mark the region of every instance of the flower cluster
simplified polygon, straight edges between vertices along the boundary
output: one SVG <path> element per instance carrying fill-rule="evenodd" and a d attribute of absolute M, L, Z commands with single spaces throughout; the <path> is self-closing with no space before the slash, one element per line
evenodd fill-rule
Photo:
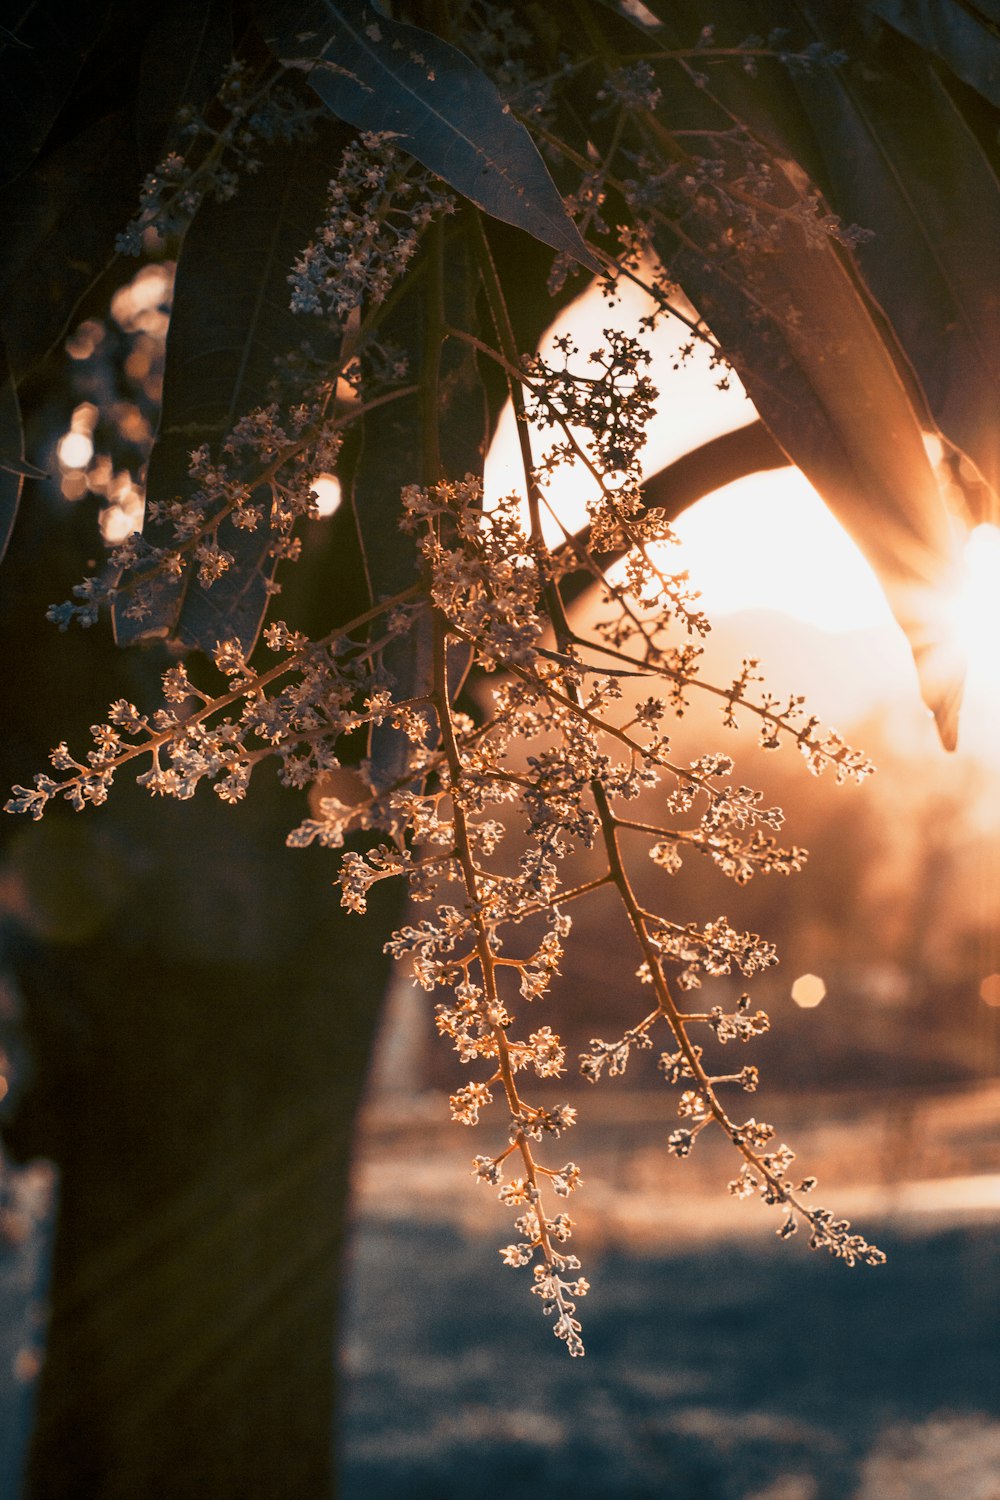
<path fill-rule="evenodd" d="M 681 997 L 736 969 L 747 978 L 776 962 L 773 945 L 725 920 L 680 923 L 641 901 L 627 854 L 637 837 L 658 869 L 676 873 L 682 852 L 707 858 L 740 884 L 756 873 L 785 874 L 801 866 L 803 850 L 780 850 L 773 837 L 782 817 L 756 790 L 731 783 L 732 758 L 715 752 L 684 763 L 674 760 L 665 726 L 669 701 L 649 690 L 678 667 L 651 635 L 626 679 L 587 663 L 601 641 L 558 639 L 559 651 L 545 647 L 554 560 L 511 498 L 486 511 L 477 478 L 403 490 L 403 523 L 416 535 L 427 580 L 318 643 L 277 624 L 266 635 L 278 663 L 260 671 L 230 641 L 215 652 L 228 691 L 211 697 L 177 664 L 164 677 L 165 705 L 149 719 L 130 703 L 114 703 L 84 761 L 58 745 L 52 761 L 62 780 L 40 775 L 31 788 L 17 788 L 8 808 L 38 817 L 53 796 L 79 807 L 105 800 L 114 772 L 138 756 L 150 761 L 138 779 L 152 794 L 187 798 L 206 780 L 226 802 L 242 799 L 257 761 L 276 755 L 286 785 L 315 786 L 338 765 L 342 741 L 361 727 L 391 722 L 405 731 L 411 757 L 395 786 L 375 786 L 352 807 L 325 796 L 288 842 L 338 847 L 354 826 L 383 829 L 383 843 L 342 857 L 340 884 L 344 907 L 361 913 L 373 883 L 401 876 L 432 913 L 406 921 L 386 944 L 427 992 L 445 994 L 436 1007 L 437 1028 L 476 1075 L 451 1095 L 452 1118 L 472 1127 L 503 1099 L 508 1124 L 505 1144 L 495 1154 L 476 1156 L 475 1176 L 495 1187 L 502 1203 L 518 1208 L 517 1240 L 501 1252 L 506 1265 L 534 1265 L 535 1288 L 571 1354 L 583 1352 L 575 1303 L 587 1288 L 566 1250 L 573 1221 L 546 1208 L 546 1196 L 567 1197 L 581 1181 L 575 1164 L 547 1165 L 542 1152 L 576 1122 L 571 1104 L 529 1099 L 527 1077 L 543 1088 L 566 1071 L 566 1049 L 550 1023 L 518 1027 L 518 1011 L 551 993 L 571 926 L 569 907 L 604 886 L 616 887 L 636 945 L 639 981 L 653 989 L 654 1008 L 615 1042 L 594 1040 L 579 1064 L 584 1079 L 623 1073 L 633 1049 L 650 1050 L 657 1030 L 671 1038 L 658 1063 L 666 1082 L 677 1089 L 680 1124 L 667 1133 L 667 1152 L 686 1158 L 704 1129 L 721 1128 L 743 1159 L 733 1193 L 755 1192 L 784 1210 L 782 1238 L 805 1219 L 812 1242 L 847 1260 L 877 1261 L 881 1254 L 787 1183 L 788 1148 L 771 1149 L 772 1127 L 731 1117 L 720 1100 L 725 1086 L 755 1092 L 758 1068 L 713 1069 L 706 1048 L 760 1037 L 769 1021 L 744 995 L 735 1011 L 682 1009 Z M 379 661 L 391 634 L 412 628 L 415 610 L 429 617 L 435 640 L 433 682 L 423 699 L 397 700 Z M 492 706 L 476 721 L 452 707 L 448 655 L 471 650 L 492 683 Z M 720 695 L 724 717 L 746 705 L 795 744 L 797 729 L 769 700 L 753 700 L 758 675 L 748 667 Z M 637 801 L 660 808 L 657 820 L 633 815 Z M 570 873 L 585 853 L 591 874 L 581 880 Z M 639 692 L 622 686 L 636 676 L 647 679 Z M 690 673 L 687 688 L 707 686 Z"/>
<path fill-rule="evenodd" d="M 296 263 L 289 280 L 292 287 L 292 307 L 297 311 L 323 315 L 342 325 L 356 308 L 379 306 L 409 265 L 424 230 L 436 216 L 453 212 L 456 203 L 431 174 L 416 169 L 413 159 L 396 148 L 391 135 L 367 132 L 345 149 L 338 171 L 329 184 L 328 217 Z"/>
<path fill-rule="evenodd" d="M 47 617 L 65 631 L 71 623 L 93 625 L 102 607 L 119 602 L 124 619 L 144 622 L 154 615 L 162 586 L 180 585 L 192 575 L 206 591 L 233 567 L 240 533 L 259 532 L 262 538 L 257 564 L 267 593 L 277 594 L 281 587 L 273 581 L 274 562 L 299 558 L 300 544 L 293 532 L 298 521 L 315 513 L 315 480 L 335 467 L 343 439 L 343 421 L 325 416 L 329 392 L 317 392 L 311 402 L 302 401 L 283 411 L 275 401 L 240 418 L 215 457 L 206 443 L 192 451 L 188 473 L 191 484 L 187 493 L 146 500 L 144 531 L 131 533 L 111 549 L 107 568 L 74 586 L 72 599 L 50 607 Z"/>
<path fill-rule="evenodd" d="M 241 173 L 252 173 L 261 165 L 256 152 L 273 142 L 308 138 L 315 112 L 287 83 L 278 83 L 272 72 L 255 78 L 244 62 L 232 61 L 225 70 L 210 112 L 183 107 L 175 125 L 186 146 L 183 152 L 171 150 L 143 182 L 138 213 L 118 238 L 116 248 L 123 254 L 139 255 L 148 231 L 164 237 L 183 232 L 205 197 L 226 201 L 237 193 Z"/>
<path fill-rule="evenodd" d="M 631 540 L 626 525 L 640 512 L 640 458 L 657 393 L 646 371 L 651 356 L 636 338 L 614 329 L 604 330 L 607 345 L 591 352 L 585 371 L 574 368 L 579 349 L 567 335 L 557 339 L 555 346 L 563 364 L 553 367 L 538 355 L 525 361 L 525 373 L 530 379 L 527 415 L 539 428 L 557 427 L 564 436 L 549 450 L 542 468 L 545 475 L 561 464 L 582 464 L 594 488 L 587 505 L 593 524 L 592 544 L 596 550 L 609 550 Z"/>
<path fill-rule="evenodd" d="M 251 556 L 265 596 L 277 595 L 276 563 L 298 560 L 301 544 L 295 532 L 301 519 L 315 514 L 315 484 L 320 475 L 335 472 L 346 428 L 362 419 L 369 403 L 394 399 L 406 374 L 405 360 L 376 337 L 377 313 L 387 293 L 403 274 L 433 217 L 453 211 L 454 200 L 385 135 L 366 133 L 347 144 L 329 190 L 330 214 L 288 276 L 292 311 L 322 315 L 322 340 L 335 357 L 320 360 L 307 342 L 276 357 L 271 387 L 275 399 L 241 417 L 215 450 L 203 443 L 191 453 L 186 491 L 147 496 L 143 531 L 132 531 L 112 548 L 106 568 L 75 585 L 70 599 L 52 606 L 48 617 L 61 628 L 93 625 L 103 606 L 115 606 L 121 619 L 157 629 L 165 600 L 179 599 L 192 579 L 206 591 Z M 207 160 L 218 164 L 227 151 L 245 147 L 251 139 L 289 138 L 308 127 L 308 117 L 295 112 L 280 89 L 268 88 L 258 104 L 240 67 L 235 65 L 222 92 L 222 104 L 232 112 L 230 124 L 216 138 Z M 218 182 L 203 163 L 184 202 L 189 213 L 209 188 L 224 196 L 236 187 L 225 174 Z M 175 173 L 179 182 L 186 168 L 179 158 Z M 248 541 L 247 533 L 259 534 L 260 545 Z"/>
<path fill-rule="evenodd" d="M 277 757 L 282 783 L 301 789 L 340 767 L 337 747 L 344 737 L 382 718 L 388 702 L 376 687 L 372 647 L 362 638 L 352 638 L 350 627 L 319 642 L 308 641 L 279 622 L 266 630 L 267 646 L 280 660 L 264 670 L 251 670 L 239 645 L 234 640 L 220 644 L 215 653 L 215 666 L 228 683 L 225 691 L 213 695 L 195 684 L 184 665 L 174 665 L 163 674 L 164 705 L 148 716 L 124 699 L 110 705 L 107 721 L 90 727 L 94 745 L 80 760 L 61 743 L 50 754 L 53 768 L 66 774 L 58 780 L 40 772 L 30 788 L 16 786 L 6 810 L 41 817 L 52 798 L 67 800 L 76 810 L 105 801 L 117 771 L 136 760 L 148 758 L 150 764 L 136 778 L 152 795 L 188 800 L 204 781 L 227 803 L 244 799 L 254 767 L 264 758 Z M 362 633 L 367 620 L 364 616 L 355 624 Z M 303 845 L 311 839 L 300 835 L 292 841 Z"/>

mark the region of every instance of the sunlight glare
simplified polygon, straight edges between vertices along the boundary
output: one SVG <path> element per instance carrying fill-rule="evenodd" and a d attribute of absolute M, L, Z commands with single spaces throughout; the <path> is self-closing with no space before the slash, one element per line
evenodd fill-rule
<path fill-rule="evenodd" d="M 798 469 L 788 468 L 743 477 L 692 506 L 673 526 L 681 545 L 663 549 L 665 563 L 671 571 L 687 569 L 709 618 L 758 609 L 775 610 L 830 633 L 876 628 L 892 622 L 891 612 L 871 566 Z"/>
<path fill-rule="evenodd" d="M 58 442 L 58 456 L 61 466 L 66 470 L 85 469 L 92 459 L 94 452 L 93 440 L 88 433 L 80 431 L 69 431 Z"/>
<path fill-rule="evenodd" d="M 959 642 L 969 661 L 967 696 L 983 691 L 993 694 L 1000 690 L 1000 542 L 1000 529 L 989 523 L 977 526 L 970 534 L 965 550 L 966 577 L 963 589 L 953 606 L 955 627 Z"/>
<path fill-rule="evenodd" d="M 315 480 L 312 485 L 313 491 L 317 498 L 317 513 L 320 518 L 326 518 L 332 516 L 338 509 L 342 500 L 342 494 L 340 482 L 334 474 L 322 473 Z"/>
<path fill-rule="evenodd" d="M 775 610 L 830 633 L 876 628 L 891 622 L 892 616 L 872 569 L 800 471 L 790 468 L 749 475 L 715 492 L 687 510 L 673 527 L 682 545 L 661 548 L 662 566 L 672 573 L 687 570 L 710 618 L 759 609 Z M 692 340 L 681 321 L 665 318 L 655 335 L 642 338 L 653 358 L 648 372 L 660 394 L 643 457 L 644 472 L 650 475 L 705 442 L 754 420 L 755 413 L 733 371 L 723 379 L 703 345 L 681 360 L 677 350 Z M 649 306 L 644 293 L 629 285 L 621 288 L 621 305 L 610 309 L 594 288 L 565 309 L 541 343 L 544 350 L 552 351 L 554 335 L 569 332 L 580 349 L 579 369 L 586 370 L 586 354 L 601 343 L 603 327 L 619 324 L 634 326 Z M 488 497 L 525 491 L 513 412 L 508 402 L 488 457 L 485 486 Z M 560 467 L 545 484 L 545 499 L 569 531 L 584 525 L 588 483 L 578 468 Z M 554 441 L 552 433 L 533 431 L 532 442 L 536 463 Z M 560 523 L 545 515 L 542 528 L 550 545 L 561 539 Z"/>
<path fill-rule="evenodd" d="M 640 339 L 653 359 L 647 371 L 659 393 L 656 416 L 650 426 L 643 456 L 644 471 L 650 475 L 704 442 L 753 420 L 755 414 L 735 374 L 730 371 L 721 389 L 722 371 L 712 364 L 708 347 L 699 344 L 682 360 L 677 352 L 691 341 L 688 329 L 678 318 L 665 317 L 654 335 L 643 334 Z M 650 306 L 646 293 L 630 283 L 619 285 L 617 305 L 609 307 L 599 290 L 593 286 L 562 311 L 539 345 L 547 357 L 552 357 L 555 338 L 568 332 L 581 351 L 573 366 L 583 373 L 587 370 L 587 354 L 602 344 L 605 327 L 637 328 Z M 487 497 L 525 492 L 515 417 L 509 402 L 503 412 L 488 456 L 484 481 Z M 545 486 L 546 500 L 568 529 L 575 530 L 585 524 L 586 485 L 579 468 L 560 467 Z M 553 432 L 532 430 L 532 446 L 536 464 L 555 441 Z M 559 524 L 546 515 L 543 529 L 550 544 L 561 539 Z"/>
<path fill-rule="evenodd" d="M 117 504 L 107 506 L 102 512 L 99 523 L 104 542 L 109 546 L 117 546 L 131 533 L 141 529 L 141 510 L 138 515 Z"/>
<path fill-rule="evenodd" d="M 965 549 L 965 577 L 960 591 L 949 601 L 955 646 L 967 663 L 967 668 L 959 730 L 959 745 L 986 763 L 996 765 L 1000 740 L 1000 528 L 986 522 L 971 530 Z"/>

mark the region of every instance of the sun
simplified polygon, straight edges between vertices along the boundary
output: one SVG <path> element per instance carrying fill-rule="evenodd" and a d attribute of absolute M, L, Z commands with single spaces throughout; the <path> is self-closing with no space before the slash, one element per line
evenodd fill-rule
<path fill-rule="evenodd" d="M 960 588 L 951 599 L 948 610 L 956 649 L 967 664 L 959 733 L 961 746 L 994 766 L 1000 756 L 1000 590 L 1000 527 L 985 522 L 971 531 L 964 550 L 964 577 Z"/>
<path fill-rule="evenodd" d="M 711 494 L 690 508 L 672 525 L 680 545 L 663 558 L 665 565 L 687 569 L 710 618 L 761 609 L 779 612 L 831 635 L 891 625 L 891 613 L 876 576 L 855 543 L 832 514 L 800 470 L 790 467 L 782 470 L 750 474 Z"/>
<path fill-rule="evenodd" d="M 1000 527 L 986 523 L 976 527 L 969 535 L 964 556 L 966 574 L 962 588 L 952 605 L 952 617 L 957 640 L 969 664 L 968 690 L 983 688 L 994 693 L 1000 689 Z"/>
<path fill-rule="evenodd" d="M 686 572 L 704 610 L 712 621 L 763 610 L 830 638 L 843 637 L 869 641 L 868 684 L 841 682 L 836 695 L 838 715 L 868 712 L 877 696 L 901 682 L 914 693 L 912 659 L 873 568 L 800 470 L 791 467 L 746 475 L 700 500 L 672 524 L 677 544 L 652 550 L 666 572 Z M 993 764 L 1000 751 L 1000 528 L 984 523 L 969 533 L 964 582 L 951 599 L 942 601 L 949 624 L 947 650 L 968 663 L 959 731 L 964 748 Z M 747 423 L 755 415 L 736 376 L 730 373 L 721 391 L 718 373 L 704 348 L 682 362 L 675 353 L 684 328 L 666 323 L 649 343 L 650 373 L 660 393 L 659 414 L 651 425 L 645 468 L 651 474 L 697 445 Z M 585 523 L 585 497 L 578 472 L 564 467 L 547 480 L 543 529 L 552 545 Z M 485 485 L 490 496 L 519 491 L 523 484 L 515 420 L 508 405 L 489 455 Z M 554 333 L 570 332 L 582 349 L 600 343 L 608 309 L 592 289 L 564 310 L 542 344 L 548 346 Z M 622 311 L 636 321 L 647 306 L 638 290 L 624 288 Z M 552 439 L 538 431 L 533 435 L 537 460 Z M 928 454 L 934 462 L 941 445 L 928 436 Z"/>

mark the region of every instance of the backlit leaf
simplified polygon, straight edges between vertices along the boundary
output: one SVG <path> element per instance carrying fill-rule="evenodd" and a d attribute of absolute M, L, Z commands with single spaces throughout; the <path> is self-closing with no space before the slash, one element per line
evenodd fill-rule
<path fill-rule="evenodd" d="M 253 189 L 225 202 L 203 202 L 185 238 L 178 265 L 174 311 L 168 334 L 161 423 L 148 468 L 147 497 L 165 501 L 191 494 L 190 453 L 201 444 L 219 445 L 240 417 L 268 403 L 275 358 L 297 348 L 315 330 L 290 311 L 289 269 L 323 217 L 327 183 L 342 140 L 342 131 L 331 122 L 311 145 L 269 147 L 253 180 Z M 219 639 L 237 638 L 247 652 L 253 647 L 267 604 L 275 563 L 268 551 L 273 538 L 266 523 L 271 493 L 265 486 L 255 498 L 266 517 L 255 530 L 239 530 L 228 518 L 218 526 L 218 544 L 235 558 L 232 567 L 207 590 L 187 573 L 175 580 L 160 576 L 152 585 L 151 612 L 138 620 L 129 615 L 131 593 L 144 576 L 142 568 L 124 576 L 114 614 L 116 637 L 120 644 L 166 635 L 211 653 Z M 154 546 L 172 545 L 173 526 L 163 523 L 147 527 L 143 537 Z"/>
<path fill-rule="evenodd" d="M 953 73 L 995 105 L 1000 105 L 1000 7 L 988 0 L 980 0 L 976 6 L 961 0 L 865 0 L 866 5 L 891 26 L 943 61 Z"/>
<path fill-rule="evenodd" d="M 336 115 L 360 129 L 395 134 L 410 154 L 488 214 L 512 224 L 598 273 L 602 268 L 586 248 L 529 134 L 503 103 L 494 84 L 460 51 L 427 31 L 393 21 L 364 0 L 297 0 L 293 3 L 260 4 L 261 24 L 270 45 L 285 66 L 302 70 L 313 88 Z"/>
<path fill-rule="evenodd" d="M 833 203 L 844 218 L 873 232 L 855 251 L 866 279 L 915 370 L 935 423 L 950 443 L 971 457 L 987 481 L 1000 494 L 1000 443 L 996 415 L 1000 402 L 1000 297 L 996 271 L 1000 258 L 1000 186 L 981 146 L 932 66 L 902 40 L 893 37 L 893 45 L 861 54 L 850 45 L 852 60 L 845 67 L 799 81 L 798 91 L 813 125 Z M 825 6 L 805 2 L 798 7 L 824 42 L 832 39 Z"/>
<path fill-rule="evenodd" d="M 23 461 L 23 437 L 20 411 L 16 390 L 4 356 L 0 362 L 0 560 L 5 553 L 17 515 L 25 468 Z"/>
<path fill-rule="evenodd" d="M 864 296 L 832 240 L 810 246 L 790 235 L 787 243 L 746 261 L 737 277 L 724 263 L 684 246 L 672 253 L 670 266 L 723 345 L 771 433 L 808 478 L 871 562 L 914 652 L 926 701 L 935 713 L 945 743 L 954 744 L 962 673 L 947 653 L 947 596 L 959 578 L 956 547 L 938 483 L 927 457 L 916 410 Z"/>
<path fill-rule="evenodd" d="M 773 436 L 811 482 L 869 559 L 912 646 L 924 694 L 946 743 L 954 743 L 963 672 L 950 643 L 949 596 L 959 579 L 956 540 L 922 437 L 923 405 L 894 332 L 868 294 L 838 236 L 851 237 L 850 224 L 822 223 L 828 208 L 810 171 L 819 153 L 808 113 L 812 84 L 832 90 L 822 60 L 801 77 L 802 65 L 757 58 L 747 74 L 739 59 L 691 60 L 686 51 L 699 36 L 703 11 L 693 0 L 652 0 L 663 26 L 656 41 L 686 54 L 687 60 L 659 63 L 656 76 L 665 96 L 657 116 L 642 127 L 665 164 L 687 157 L 688 172 L 665 177 L 657 250 L 720 342 Z M 720 45 L 789 21 L 789 5 L 721 0 L 718 17 Z M 800 53 L 816 39 L 803 23 L 802 36 L 786 32 L 781 45 Z M 888 263 L 906 296 L 905 270 L 897 253 Z M 754 163 L 766 160 L 770 177 L 756 176 Z M 767 66 L 766 87 L 752 76 Z"/>

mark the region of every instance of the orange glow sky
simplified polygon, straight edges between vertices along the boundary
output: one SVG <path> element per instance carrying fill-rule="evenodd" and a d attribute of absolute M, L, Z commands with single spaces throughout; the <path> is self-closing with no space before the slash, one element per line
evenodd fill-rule
<path fill-rule="evenodd" d="M 857 672 L 850 660 L 856 654 L 845 639 L 845 666 L 831 695 L 838 718 L 859 718 L 880 703 L 917 696 L 911 657 L 870 566 L 800 472 L 790 468 L 749 476 L 714 493 L 685 513 L 674 526 L 681 545 L 666 549 L 671 571 L 688 570 L 710 618 L 717 620 L 749 611 L 768 610 L 833 636 L 865 637 L 859 652 L 868 669 Z M 649 373 L 661 396 L 645 453 L 647 472 L 654 472 L 704 441 L 753 420 L 755 414 L 735 375 L 728 375 L 728 390 L 718 390 L 720 371 L 711 369 L 707 351 L 701 347 L 679 370 L 674 368 L 676 348 L 688 338 L 680 321 L 647 343 L 653 358 Z M 984 525 L 973 534 L 966 553 L 970 577 L 963 597 L 955 602 L 955 628 L 970 658 L 961 732 L 962 748 L 996 765 L 1000 740 L 1000 663 L 993 643 L 1000 640 L 1000 531 Z M 585 294 L 554 324 L 553 333 L 571 332 L 583 353 L 600 344 L 604 326 L 636 327 L 648 304 L 641 290 L 628 286 L 618 306 L 610 309 L 596 291 Z M 503 420 L 487 466 L 487 488 L 495 494 L 523 489 L 511 411 Z M 583 518 L 578 476 L 563 469 L 549 486 L 550 501 L 567 524 L 580 525 Z M 824 694 L 833 685 L 807 682 L 804 689 Z M 536 455 L 545 447 L 544 439 L 535 436 Z"/>

